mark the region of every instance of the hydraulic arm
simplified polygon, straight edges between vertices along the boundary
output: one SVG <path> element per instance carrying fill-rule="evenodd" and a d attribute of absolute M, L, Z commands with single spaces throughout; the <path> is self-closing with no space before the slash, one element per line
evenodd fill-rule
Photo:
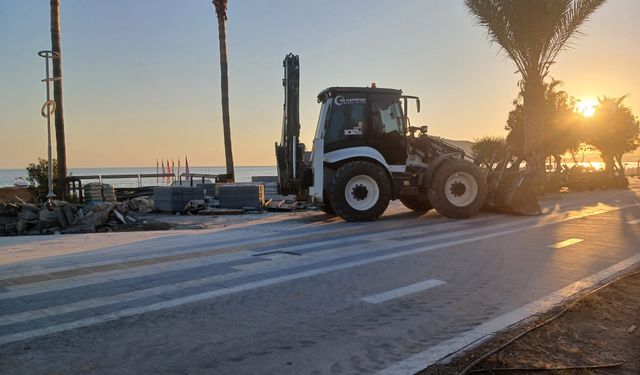
<path fill-rule="evenodd" d="M 299 142 L 300 131 L 299 112 L 299 60 L 298 55 L 288 54 L 283 61 L 284 73 L 283 84 L 284 90 L 283 120 L 281 141 L 280 144 L 276 144 L 276 152 L 279 182 L 280 188 L 282 194 L 295 194 L 300 195 L 302 188 L 301 183 L 304 174 L 303 167 L 303 157 L 305 146 Z"/>

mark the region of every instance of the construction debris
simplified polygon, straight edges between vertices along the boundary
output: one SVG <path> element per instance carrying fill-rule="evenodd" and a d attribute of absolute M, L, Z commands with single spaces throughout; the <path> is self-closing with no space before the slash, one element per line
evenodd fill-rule
<path fill-rule="evenodd" d="M 113 186 L 101 183 L 92 183 L 84 185 L 85 204 L 78 204 L 55 200 L 50 203 L 37 205 L 19 201 L 15 203 L 0 203 L 0 236 L 17 235 L 88 233 L 146 229 L 150 225 L 144 215 L 159 211 L 192 215 L 239 215 L 247 212 L 274 211 L 288 211 L 307 208 L 305 203 L 296 201 L 296 197 L 278 195 L 277 176 L 260 176 L 254 178 L 252 183 L 203 183 L 194 187 L 186 186 L 154 187 L 153 197 L 134 197 L 117 203 Z"/>
<path fill-rule="evenodd" d="M 306 208 L 303 202 L 296 201 L 295 199 L 290 199 L 284 198 L 286 199 L 270 199 L 264 204 L 264 208 L 269 211 L 290 211 L 298 209 L 302 209 Z"/>
<path fill-rule="evenodd" d="M 139 222 L 135 216 L 148 213 L 154 205 L 149 199 L 138 198 L 125 202 L 115 203 L 91 201 L 83 205 L 78 205 L 62 201 L 55 200 L 50 204 L 45 204 L 38 206 L 26 203 L 0 203 L 0 236 L 17 235 L 51 234 L 56 233 L 88 233 L 110 231 Z"/>

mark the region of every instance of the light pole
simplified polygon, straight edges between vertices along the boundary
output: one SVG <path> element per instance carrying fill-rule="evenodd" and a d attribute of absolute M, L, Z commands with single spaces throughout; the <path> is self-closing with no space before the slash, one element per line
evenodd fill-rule
<path fill-rule="evenodd" d="M 56 104 L 54 100 L 50 99 L 50 83 L 61 78 L 57 77 L 50 77 L 50 60 L 58 57 L 60 55 L 56 52 L 43 50 L 38 52 L 39 56 L 45 59 L 46 73 L 46 77 L 40 81 L 46 83 L 46 100 L 41 109 L 41 115 L 47 119 L 48 150 L 48 193 L 46 197 L 50 204 L 56 196 L 53 190 L 53 172 L 51 142 L 51 116 L 55 111 Z"/>

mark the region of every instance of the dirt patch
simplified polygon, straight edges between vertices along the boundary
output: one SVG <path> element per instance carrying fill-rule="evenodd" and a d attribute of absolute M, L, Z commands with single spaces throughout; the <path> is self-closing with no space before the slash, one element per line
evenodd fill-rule
<path fill-rule="evenodd" d="M 480 369 L 487 369 L 481 373 L 515 374 L 541 373 L 535 369 L 580 366 L 596 366 L 623 363 L 618 366 L 606 368 L 553 371 L 554 374 L 640 374 L 640 273 L 636 270 L 631 275 L 622 278 L 605 287 L 550 311 L 536 319 L 531 320 L 507 331 L 501 333 L 474 349 L 455 358 L 450 363 L 433 365 L 419 373 L 420 375 L 451 374 L 458 374 L 469 364 L 486 353 L 500 346 L 528 329 L 537 325 L 559 313 L 567 307 L 567 311 L 558 318 L 532 331 L 514 342 L 502 350 L 479 363 L 468 373 L 478 373 Z M 515 368 L 528 369 L 515 371 Z"/>

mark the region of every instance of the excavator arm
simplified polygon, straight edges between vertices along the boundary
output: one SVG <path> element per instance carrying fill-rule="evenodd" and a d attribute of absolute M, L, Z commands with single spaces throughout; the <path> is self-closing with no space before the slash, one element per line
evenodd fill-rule
<path fill-rule="evenodd" d="M 284 195 L 293 194 L 300 196 L 304 195 L 305 188 L 304 183 L 306 174 L 304 168 L 303 156 L 305 151 L 305 145 L 299 142 L 300 131 L 299 112 L 299 56 L 288 53 L 283 62 L 284 72 L 283 84 L 284 92 L 283 119 L 281 141 L 275 144 L 280 193 Z"/>

